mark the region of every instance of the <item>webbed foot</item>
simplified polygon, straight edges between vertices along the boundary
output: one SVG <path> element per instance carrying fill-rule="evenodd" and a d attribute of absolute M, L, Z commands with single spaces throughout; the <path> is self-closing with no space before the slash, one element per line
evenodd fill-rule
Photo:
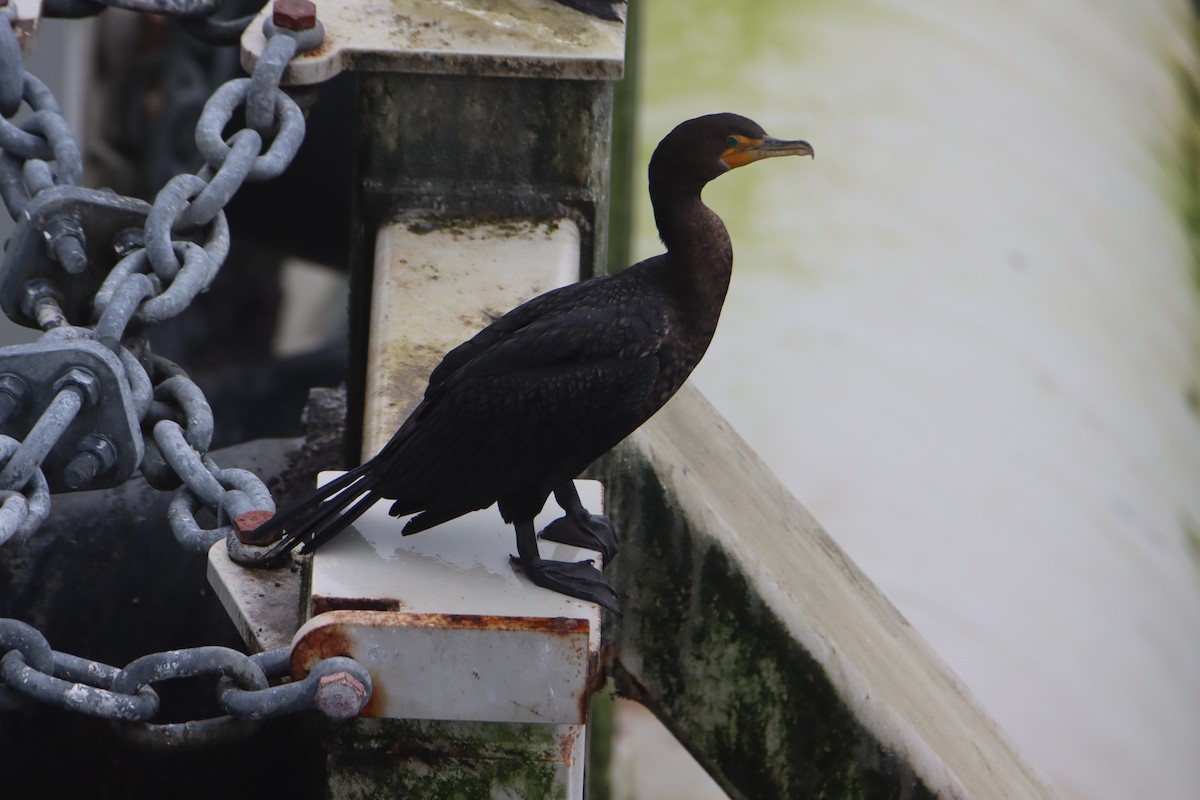
<path fill-rule="evenodd" d="M 602 555 L 603 567 L 607 567 L 618 553 L 618 537 L 608 517 L 603 515 L 584 514 L 578 516 L 566 515 L 554 521 L 539 534 L 542 539 L 597 551 Z"/>
<path fill-rule="evenodd" d="M 601 572 L 595 568 L 592 561 L 564 562 L 541 559 L 523 559 L 513 556 L 512 561 L 522 567 L 526 574 L 536 585 L 570 596 L 598 604 L 615 614 L 621 616 L 615 591 L 604 578 Z"/>

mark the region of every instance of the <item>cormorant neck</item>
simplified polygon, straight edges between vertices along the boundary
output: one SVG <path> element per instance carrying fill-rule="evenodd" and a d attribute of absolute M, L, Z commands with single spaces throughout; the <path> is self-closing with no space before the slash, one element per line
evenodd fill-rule
<path fill-rule="evenodd" d="M 653 163 L 650 171 L 649 192 L 660 237 L 669 253 L 681 253 L 723 245 L 728 247 L 728 235 L 721 219 L 702 202 L 701 192 L 707 181 L 680 179 L 672 175 L 663 175 L 661 170 L 655 170 Z"/>
<path fill-rule="evenodd" d="M 650 184 L 650 195 L 660 236 L 667 249 L 665 273 L 671 293 L 680 305 L 695 333 L 706 340 L 712 334 L 728 289 L 733 260 L 731 242 L 724 224 L 717 214 L 703 204 L 700 193 L 704 183 L 689 184 L 683 181 L 657 180 L 652 172 Z"/>

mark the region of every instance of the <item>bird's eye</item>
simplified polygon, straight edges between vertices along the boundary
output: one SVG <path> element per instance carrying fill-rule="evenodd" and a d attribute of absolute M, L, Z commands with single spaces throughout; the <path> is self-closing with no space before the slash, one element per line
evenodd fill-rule
<path fill-rule="evenodd" d="M 739 143 L 738 137 L 731 135 L 726 138 L 726 143 L 728 147 L 732 148 L 736 147 Z"/>

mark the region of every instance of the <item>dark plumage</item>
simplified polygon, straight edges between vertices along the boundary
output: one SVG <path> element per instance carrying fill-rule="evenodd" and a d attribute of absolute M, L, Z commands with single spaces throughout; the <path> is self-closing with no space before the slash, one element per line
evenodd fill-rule
<path fill-rule="evenodd" d="M 552 492 L 567 513 L 542 536 L 599 550 L 607 562 L 616 552 L 616 537 L 606 518 L 589 514 L 579 502 L 572 481 L 586 466 L 648 420 L 679 388 L 703 356 L 714 333 L 731 274 L 732 250 L 724 224 L 699 198 L 704 184 L 730 169 L 765 157 L 813 154 L 807 142 L 771 140 L 755 122 L 733 114 L 716 114 L 683 122 L 662 140 L 650 161 L 649 188 L 658 228 L 667 252 L 614 274 L 550 291 L 514 309 L 447 354 L 431 374 L 424 399 L 376 457 L 345 474 L 255 532 L 260 542 L 279 529 L 287 532 L 273 552 L 281 554 L 304 542 L 306 553 L 336 535 L 380 498 L 392 499 L 391 515 L 415 514 L 402 531 L 409 535 L 497 502 L 503 519 L 515 525 L 520 565 L 536 584 L 618 610 L 614 592 L 591 562 L 565 563 L 540 559 L 532 520 Z"/>
<path fill-rule="evenodd" d="M 618 2 L 625 2 L 625 0 L 556 0 L 561 4 L 599 18 L 612 21 L 620 21 L 620 17 L 616 12 L 616 6 Z"/>

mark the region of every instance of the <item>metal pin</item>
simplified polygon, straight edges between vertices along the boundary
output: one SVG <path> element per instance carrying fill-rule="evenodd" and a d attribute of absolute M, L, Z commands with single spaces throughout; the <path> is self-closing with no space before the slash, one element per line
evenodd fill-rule
<path fill-rule="evenodd" d="M 88 434 L 79 442 L 79 450 L 64 469 L 64 483 L 69 490 L 78 490 L 84 488 L 96 478 L 109 470 L 118 461 L 116 447 L 111 440 L 101 434 Z"/>
<path fill-rule="evenodd" d="M 85 245 L 85 233 L 76 221 L 65 217 L 57 217 L 47 221 L 43 229 L 47 238 L 52 257 L 70 274 L 79 275 L 87 269 L 88 261 Z"/>

